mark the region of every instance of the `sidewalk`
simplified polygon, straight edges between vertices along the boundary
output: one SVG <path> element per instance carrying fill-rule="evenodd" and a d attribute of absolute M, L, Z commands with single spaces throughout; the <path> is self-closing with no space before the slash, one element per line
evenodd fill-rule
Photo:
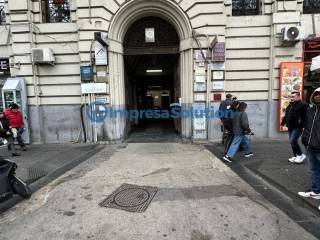
<path fill-rule="evenodd" d="M 314 210 L 318 211 L 318 207 L 320 204 L 320 200 L 304 198 L 300 197 L 297 193 L 300 191 L 305 191 L 311 188 L 310 179 L 307 160 L 302 164 L 295 164 L 288 162 L 288 158 L 292 157 L 291 148 L 287 140 L 253 140 L 252 145 L 254 156 L 250 158 L 243 157 L 243 154 L 238 152 L 233 163 L 227 164 L 231 167 L 238 164 L 248 169 L 259 176 L 285 194 L 300 205 L 302 204 Z M 223 148 L 221 143 L 213 143 L 207 146 L 207 148 L 223 161 L 222 159 L 223 155 Z"/>
<path fill-rule="evenodd" d="M 27 145 L 27 151 L 22 151 L 17 147 L 21 156 L 16 157 L 12 157 L 6 146 L 1 146 L 0 151 L 0 156 L 15 162 L 17 163 L 18 167 L 16 172 L 17 176 L 29 184 L 33 192 L 44 186 L 64 173 L 90 157 L 102 149 L 104 146 L 97 144 L 78 144 L 67 143 L 63 144 L 51 144 Z M 22 200 L 21 196 L 15 195 L 7 201 L 0 204 L 0 212 L 4 211 Z"/>
<path fill-rule="evenodd" d="M 208 240 L 234 240 L 255 239 L 268 240 L 272 239 L 283 240 L 318 240 L 319 234 L 313 236 L 297 222 L 290 218 L 258 193 L 242 180 L 218 159 L 201 145 L 174 143 L 129 143 L 121 145 L 109 145 L 89 159 L 38 191 L 28 200 L 24 201 L 0 216 L 0 224 L 1 240 L 29 240 L 33 239 L 54 240 L 86 240 L 90 239 L 99 240 Z M 131 212 L 113 208 L 102 207 L 100 203 L 123 184 L 137 185 L 129 191 L 120 192 L 112 199 L 115 205 L 127 207 L 136 207 L 150 200 L 151 202 L 145 212 Z M 141 191 L 143 185 L 159 189 L 152 200 L 146 191 Z M 319 221 L 316 226 L 318 230 Z"/>

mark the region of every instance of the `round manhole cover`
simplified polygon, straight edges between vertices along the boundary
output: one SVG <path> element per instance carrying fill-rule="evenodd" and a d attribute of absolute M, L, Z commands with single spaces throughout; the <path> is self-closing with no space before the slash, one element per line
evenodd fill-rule
<path fill-rule="evenodd" d="M 136 207 L 143 204 L 149 200 L 150 196 L 149 192 L 144 189 L 140 188 L 129 188 L 121 191 L 114 196 L 114 203 L 119 206 L 122 207 Z"/>

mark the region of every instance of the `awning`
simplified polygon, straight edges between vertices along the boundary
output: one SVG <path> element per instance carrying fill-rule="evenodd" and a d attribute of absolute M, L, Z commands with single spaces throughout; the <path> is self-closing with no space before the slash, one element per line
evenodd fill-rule
<path fill-rule="evenodd" d="M 320 54 L 319 56 L 312 58 L 312 63 L 310 69 L 311 71 L 320 70 Z"/>

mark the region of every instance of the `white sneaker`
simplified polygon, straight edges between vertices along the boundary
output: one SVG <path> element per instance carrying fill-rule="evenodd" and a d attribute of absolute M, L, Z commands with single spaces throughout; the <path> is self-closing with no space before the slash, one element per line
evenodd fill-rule
<path fill-rule="evenodd" d="M 289 157 L 288 161 L 293 163 L 295 158 L 297 157 L 295 156 L 290 158 Z"/>
<path fill-rule="evenodd" d="M 312 192 L 298 192 L 299 195 L 303 197 L 310 198 L 308 197 L 316 199 L 320 199 L 320 193 L 318 193 L 318 194 L 311 191 Z"/>
<path fill-rule="evenodd" d="M 306 158 L 307 157 L 303 154 L 301 155 L 296 157 L 293 161 L 293 162 L 298 164 L 303 163 L 303 162 Z"/>

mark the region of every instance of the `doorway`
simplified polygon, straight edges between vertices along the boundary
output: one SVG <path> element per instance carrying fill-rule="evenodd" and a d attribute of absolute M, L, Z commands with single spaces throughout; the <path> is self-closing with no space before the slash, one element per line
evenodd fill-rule
<path fill-rule="evenodd" d="M 129 140 L 135 141 L 136 140 L 140 141 L 144 139 L 149 141 L 154 139 L 158 141 L 174 139 L 178 138 L 181 133 L 181 120 L 177 117 L 172 118 L 171 109 L 172 103 L 178 103 L 181 96 L 179 76 L 179 37 L 175 30 L 169 23 L 162 19 L 157 17 L 144 17 L 133 23 L 128 30 L 125 36 L 123 45 L 124 49 L 125 87 L 125 96 L 126 108 L 129 113 L 129 117 L 126 121 L 126 130 Z M 133 116 L 132 112 L 139 112 Z"/>

